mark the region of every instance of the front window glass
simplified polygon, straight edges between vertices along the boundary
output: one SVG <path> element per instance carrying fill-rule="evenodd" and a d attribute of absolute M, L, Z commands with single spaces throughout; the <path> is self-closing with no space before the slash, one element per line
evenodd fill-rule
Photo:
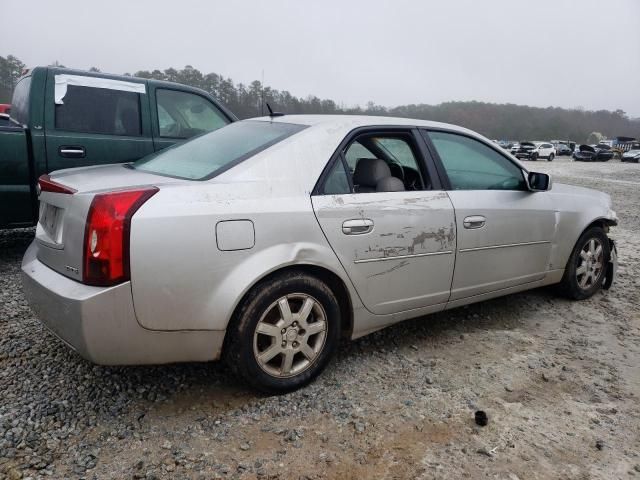
<path fill-rule="evenodd" d="M 159 132 L 161 137 L 188 139 L 193 136 L 218 129 L 228 124 L 229 120 L 209 101 L 199 95 L 180 91 L 164 89 L 158 89 L 156 93 L 158 114 Z"/>
<path fill-rule="evenodd" d="M 193 180 L 201 180 L 211 178 L 238 163 L 304 129 L 306 126 L 286 123 L 259 121 L 244 121 L 231 124 L 202 136 L 143 158 L 133 164 L 133 168 L 158 174 Z"/>
<path fill-rule="evenodd" d="M 522 171 L 519 167 L 491 148 L 476 140 L 461 135 L 442 132 L 428 132 L 430 137 L 438 153 L 454 190 L 526 190 L 527 188 Z"/>

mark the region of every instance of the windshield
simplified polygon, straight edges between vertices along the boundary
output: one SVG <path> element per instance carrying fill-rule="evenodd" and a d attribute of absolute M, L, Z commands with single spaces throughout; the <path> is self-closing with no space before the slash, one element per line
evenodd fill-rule
<path fill-rule="evenodd" d="M 132 164 L 132 168 L 156 174 L 164 175 L 192 180 L 203 180 L 210 179 L 244 160 L 302 130 L 307 127 L 302 125 L 262 121 L 243 121 L 234 123 L 184 143 L 144 158 Z"/>

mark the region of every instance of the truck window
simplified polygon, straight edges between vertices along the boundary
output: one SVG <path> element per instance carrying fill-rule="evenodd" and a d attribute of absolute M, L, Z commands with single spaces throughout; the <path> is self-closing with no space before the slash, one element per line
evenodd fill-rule
<path fill-rule="evenodd" d="M 160 137 L 185 139 L 203 133 L 215 130 L 228 124 L 229 120 L 208 100 L 198 95 L 181 91 L 166 89 L 157 89 L 156 93 L 158 120 L 158 125 Z"/>
<path fill-rule="evenodd" d="M 140 102 L 138 93 L 109 89 L 71 85 L 69 85 L 62 104 L 55 104 L 55 129 L 66 131 L 112 135 L 133 136 L 141 136 Z"/>
<path fill-rule="evenodd" d="M 17 84 L 14 90 L 12 101 L 12 106 L 10 114 L 10 117 L 19 123 L 25 125 L 28 123 L 29 111 L 29 96 L 30 92 L 31 76 L 23 77 Z"/>

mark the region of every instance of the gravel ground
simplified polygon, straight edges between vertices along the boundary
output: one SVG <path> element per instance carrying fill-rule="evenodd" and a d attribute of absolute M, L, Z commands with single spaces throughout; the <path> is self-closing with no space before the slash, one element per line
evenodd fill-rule
<path fill-rule="evenodd" d="M 583 302 L 569 302 L 544 289 L 518 294 L 399 324 L 341 347 L 338 357 L 315 383 L 300 391 L 280 397 L 263 397 L 249 391 L 218 364 L 192 364 L 156 367 L 110 368 L 90 365 L 49 334 L 34 317 L 24 300 L 19 277 L 20 260 L 34 231 L 0 231 L 0 480 L 23 478 L 247 478 L 294 479 L 418 478 L 575 479 L 640 477 L 640 166 L 631 163 L 581 164 L 560 160 L 530 164 L 532 168 L 553 174 L 555 181 L 594 187 L 611 193 L 621 221 L 613 233 L 619 244 L 620 260 L 619 278 L 612 289 Z M 480 408 L 490 417 L 487 427 L 475 426 L 472 415 Z"/>

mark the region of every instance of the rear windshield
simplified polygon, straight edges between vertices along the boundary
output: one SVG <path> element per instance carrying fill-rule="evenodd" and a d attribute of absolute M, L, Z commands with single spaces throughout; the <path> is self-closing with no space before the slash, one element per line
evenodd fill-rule
<path fill-rule="evenodd" d="M 144 158 L 134 163 L 133 168 L 151 173 L 193 180 L 203 180 L 210 179 L 244 160 L 302 130 L 307 127 L 302 125 L 262 121 L 244 121 L 231 124 L 209 133 L 202 135 L 184 143 Z"/>

